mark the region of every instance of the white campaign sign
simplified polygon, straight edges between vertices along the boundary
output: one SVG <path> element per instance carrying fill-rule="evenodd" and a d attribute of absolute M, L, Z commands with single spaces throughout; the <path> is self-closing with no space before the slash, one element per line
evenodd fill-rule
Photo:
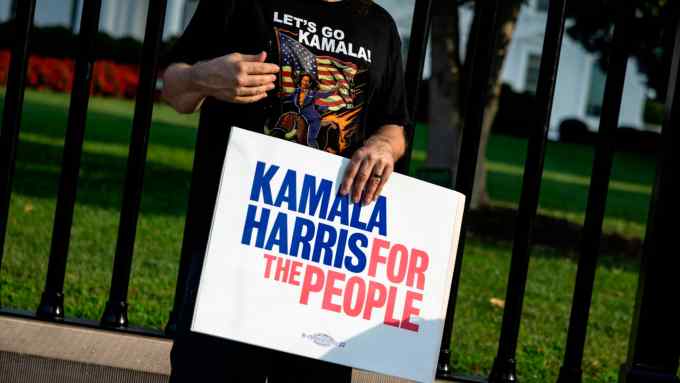
<path fill-rule="evenodd" d="M 234 127 L 231 133 L 192 323 L 193 331 L 416 381 L 431 383 L 434 379 L 464 206 L 464 196 L 453 191 L 394 173 L 376 202 L 363 207 L 336 193 L 349 160 L 322 151 Z"/>

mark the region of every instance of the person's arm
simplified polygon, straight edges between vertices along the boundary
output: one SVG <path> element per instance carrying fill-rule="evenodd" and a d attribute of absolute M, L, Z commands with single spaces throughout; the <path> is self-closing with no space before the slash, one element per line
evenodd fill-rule
<path fill-rule="evenodd" d="M 279 72 L 279 66 L 272 64 L 264 63 L 267 54 L 263 52 L 258 55 L 247 55 L 235 53 L 205 61 L 200 61 L 192 65 L 184 63 L 173 63 L 165 70 L 162 98 L 176 110 L 181 113 L 193 113 L 199 109 L 204 99 L 209 96 L 224 101 L 236 103 L 251 103 L 256 102 L 266 97 L 268 91 L 274 89 L 275 73 Z"/>
<path fill-rule="evenodd" d="M 391 36 L 387 63 L 381 84 L 376 93 L 368 111 L 369 115 L 368 137 L 365 141 L 363 146 L 355 152 L 346 171 L 339 191 L 341 195 L 351 195 L 352 201 L 357 202 L 361 200 L 365 204 L 375 201 L 393 172 L 395 163 L 403 156 L 407 149 L 405 128 L 409 123 L 406 101 L 403 68 L 401 54 L 401 42 L 395 23 L 390 19 Z"/>
<path fill-rule="evenodd" d="M 235 53 L 225 55 L 226 46 L 215 41 L 215 36 L 224 36 L 229 34 L 228 24 L 236 13 L 235 1 L 231 0 L 209 1 L 199 1 L 198 7 L 185 31 L 162 60 L 167 66 L 163 76 L 164 84 L 161 97 L 180 113 L 191 113 L 197 111 L 206 97 L 212 97 L 225 101 L 239 103 L 255 102 L 265 97 L 268 90 L 272 89 L 278 69 L 276 65 L 264 63 L 267 57 L 265 53 L 250 55 Z"/>

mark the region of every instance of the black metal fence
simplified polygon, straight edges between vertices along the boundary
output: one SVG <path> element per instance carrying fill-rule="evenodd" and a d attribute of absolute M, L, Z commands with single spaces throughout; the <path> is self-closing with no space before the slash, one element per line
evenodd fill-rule
<path fill-rule="evenodd" d="M 61 174 L 46 283 L 39 306 L 33 314 L 0 307 L 0 314 L 162 337 L 172 336 L 184 290 L 190 252 L 183 249 L 174 304 L 165 333 L 129 327 L 127 317 L 127 296 L 141 196 L 161 41 L 167 0 L 150 0 L 124 192 L 109 299 L 99 322 L 64 317 L 64 281 L 84 136 L 94 58 L 94 38 L 99 22 L 101 0 L 84 1 Z M 680 4 L 672 2 L 675 35 L 662 140 L 640 271 L 638 292 L 627 360 L 621 368 L 620 381 L 628 383 L 645 382 L 679 382 L 676 374 L 680 357 L 680 311 L 675 308 L 680 291 L 676 275 L 680 265 L 675 239 L 680 210 L 678 172 L 680 159 Z M 465 240 L 465 217 L 448 309 L 438 369 L 439 378 L 467 382 L 516 382 L 516 354 L 531 247 L 532 231 L 538 205 L 548 131 L 565 23 L 565 11 L 568 0 L 551 0 L 549 7 L 538 85 L 536 111 L 530 137 L 514 239 L 503 321 L 497 356 L 488 378 L 459 376 L 450 369 L 450 346 Z M 613 156 L 614 133 L 617 126 L 629 53 L 626 43 L 631 33 L 629 26 L 634 15 L 634 1 L 622 0 L 618 8 L 601 120 L 596 147 L 564 361 L 558 382 L 580 382 L 584 347 Z M 472 191 L 493 56 L 495 19 L 501 0 L 476 1 L 477 30 L 472 32 L 471 70 L 467 82 L 463 140 L 455 189 L 469 196 Z M 16 37 L 12 53 L 0 137 L 0 268 L 2 261 L 21 120 L 31 30 L 35 11 L 36 0 L 17 1 L 15 21 Z M 416 0 L 406 72 L 409 108 L 413 115 L 417 104 L 431 19 L 432 0 Z M 401 171 L 408 169 L 410 153 L 398 164 Z M 187 228 L 192 217 L 188 211 Z"/>

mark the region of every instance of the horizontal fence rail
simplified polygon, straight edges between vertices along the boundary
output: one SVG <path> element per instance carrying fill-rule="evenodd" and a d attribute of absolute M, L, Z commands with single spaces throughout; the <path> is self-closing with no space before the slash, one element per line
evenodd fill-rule
<path fill-rule="evenodd" d="M 64 317 L 64 283 L 91 88 L 95 43 L 102 6 L 102 0 L 89 0 L 83 2 L 63 158 L 45 288 L 36 313 L 0 307 L 0 314 L 21 318 L 59 321 L 70 325 L 158 337 L 166 337 L 182 332 L 189 315 L 182 300 L 196 293 L 187 291 L 189 269 L 196 266 L 196 247 L 209 229 L 199 224 L 203 212 L 192 209 L 194 205 L 205 208 L 196 187 L 213 157 L 202 151 L 210 137 L 199 128 L 175 297 L 165 333 L 130 326 L 127 319 L 129 285 L 144 178 L 167 0 L 150 0 L 141 59 L 139 87 L 137 91 L 113 269 L 108 299 L 99 322 Z M 489 82 L 494 65 L 500 0 L 476 1 L 464 94 L 463 133 L 455 189 L 467 196 L 464 217 L 437 368 L 437 377 L 462 382 L 518 382 L 517 351 L 535 218 L 537 213 L 551 113 L 561 53 L 567 6 L 572 0 L 551 0 L 549 4 L 533 119 L 524 171 L 498 351 L 488 377 L 465 376 L 454 372 L 450 364 L 452 335 L 466 239 L 466 223 L 477 168 L 482 129 L 490 89 Z M 680 29 L 680 5 L 675 1 L 670 23 L 674 39 L 665 118 L 640 272 L 638 292 L 627 360 L 621 367 L 620 381 L 625 383 L 658 382 L 680 383 L 676 375 L 680 356 L 680 316 L 668 308 L 668 302 L 677 302 L 679 257 L 674 256 L 675 223 L 680 215 L 680 188 L 677 179 L 680 148 Z M 629 53 L 627 47 L 635 9 L 633 0 L 625 0 L 617 4 L 618 12 L 613 32 L 612 49 L 595 154 L 563 365 L 559 372 L 559 383 L 581 382 L 582 363 L 614 151 L 614 134 L 618 124 Z M 7 229 L 13 176 L 20 130 L 29 50 L 36 0 L 18 1 L 14 22 L 16 35 L 12 52 L 0 137 L 0 271 Z M 411 37 L 405 72 L 408 109 L 414 121 L 416 112 L 432 16 L 433 0 L 415 0 Z M 407 127 L 409 152 L 398 164 L 398 170 L 407 174 L 410 165 L 415 123 Z"/>

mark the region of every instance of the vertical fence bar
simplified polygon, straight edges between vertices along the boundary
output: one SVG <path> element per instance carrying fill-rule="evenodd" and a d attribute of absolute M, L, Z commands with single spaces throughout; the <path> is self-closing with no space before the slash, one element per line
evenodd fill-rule
<path fill-rule="evenodd" d="M 658 158 L 657 169 L 657 176 L 652 197 L 649 217 L 640 270 L 638 290 L 627 360 L 621 370 L 621 383 L 679 383 L 677 375 L 680 354 L 680 315 L 678 310 L 669 306 L 677 302 L 677 294 L 680 289 L 678 281 L 678 270 L 680 270 L 680 258 L 677 251 L 677 221 L 680 214 L 680 183 L 677 178 L 680 160 L 680 71 L 680 4 L 676 3 L 667 7 L 675 7 L 673 16 L 677 23 L 675 31 L 675 40 L 666 107 L 666 112 L 661 139 L 661 151 Z"/>
<path fill-rule="evenodd" d="M 587 332 L 588 322 L 601 239 L 614 151 L 615 135 L 619 120 L 629 54 L 626 46 L 628 25 L 634 9 L 630 0 L 621 3 L 612 40 L 613 49 L 610 58 L 595 152 L 586 213 L 580 245 L 580 252 L 564 361 L 559 374 L 558 383 L 582 382 L 582 362 Z"/>
<path fill-rule="evenodd" d="M 477 164 L 482 127 L 489 89 L 489 79 L 494 57 L 496 20 L 498 7 L 501 0 L 490 0 L 488 1 L 477 1 L 475 6 L 476 30 L 471 32 L 471 38 L 475 39 L 472 51 L 468 53 L 469 57 L 469 86 L 467 90 L 467 106 L 465 112 L 462 142 L 458 172 L 455 189 L 467 196 L 466 201 L 455 267 L 444 326 L 442 341 L 436 375 L 440 378 L 451 378 L 452 371 L 450 367 L 450 353 L 451 337 L 453 328 L 462 261 L 466 237 L 466 222 L 465 218 L 469 209 Z"/>
<path fill-rule="evenodd" d="M 406 127 L 407 151 L 397 164 L 395 169 L 404 174 L 408 174 L 412 153 L 412 146 L 415 133 L 415 122 L 418 105 L 419 93 L 422 82 L 422 77 L 431 26 L 432 16 L 432 0 L 416 0 L 414 11 L 414 16 L 412 22 L 407 61 L 405 71 L 405 84 L 408 108 L 408 112 L 411 119 L 411 125 Z"/>
<path fill-rule="evenodd" d="M 520 327 L 523 300 L 528 271 L 533 227 L 538 207 L 541 183 L 544 166 L 545 152 L 560 58 L 566 11 L 566 0 L 555 0 L 550 2 L 549 7 L 536 96 L 536 115 L 529 140 L 519 208 L 514 237 L 512 258 L 498 352 L 489 377 L 489 382 L 517 382 L 515 356 Z"/>
<path fill-rule="evenodd" d="M 160 51 L 167 5 L 167 0 L 151 0 L 149 5 L 140 70 L 140 78 L 133 120 L 132 137 L 129 152 L 124 194 L 123 198 L 112 278 L 112 282 L 108 301 L 101 320 L 102 326 L 117 327 L 127 327 L 127 299 L 136 232 L 140 208 L 144 173 L 157 79 Z"/>
<path fill-rule="evenodd" d="M 199 238 L 210 231 L 210 223 L 204 215 L 206 210 L 205 203 L 206 186 L 202 180 L 210 179 L 210 175 L 205 174 L 215 167 L 215 163 L 210 152 L 210 143 L 213 139 L 204 126 L 204 114 L 201 115 L 198 126 L 188 203 L 188 207 L 186 215 L 177 281 L 172 311 L 170 313 L 168 322 L 165 329 L 165 334 L 174 336 L 188 330 L 189 326 L 179 319 L 183 316 L 191 316 L 192 309 L 182 309 L 185 298 L 195 299 L 195 291 L 188 291 L 187 288 L 195 288 L 196 284 L 189 281 L 192 265 L 197 255 L 196 247 L 201 247 Z M 204 244 L 201 251 L 205 249 Z"/>
<path fill-rule="evenodd" d="M 8 77 L 7 90 L 5 95 L 2 125 L 0 129 L 0 268 L 2 264 L 9 212 L 13 176 L 15 168 L 16 154 L 19 136 L 24 97 L 24 90 L 28 61 L 29 34 L 33 24 L 36 0 L 23 0 L 16 10 L 16 16 L 14 20 L 15 34 Z"/>
<path fill-rule="evenodd" d="M 44 319 L 57 320 L 63 319 L 63 290 L 72 225 L 84 136 L 85 132 L 91 81 L 95 56 L 94 51 L 95 41 L 99 23 L 101 7 L 101 0 L 91 0 L 84 3 L 79 36 L 79 49 L 75 62 L 75 71 L 63 154 L 63 158 L 53 230 L 46 282 L 40 303 L 37 309 L 37 316 Z"/>

